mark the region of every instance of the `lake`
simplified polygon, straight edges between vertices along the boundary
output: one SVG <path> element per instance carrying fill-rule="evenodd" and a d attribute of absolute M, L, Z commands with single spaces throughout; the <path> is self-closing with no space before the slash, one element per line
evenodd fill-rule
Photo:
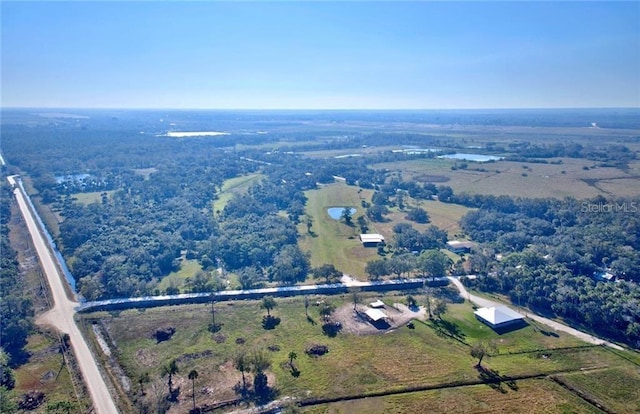
<path fill-rule="evenodd" d="M 488 155 L 477 154 L 467 153 L 457 153 L 453 154 L 448 154 L 440 156 L 437 158 L 460 160 L 464 160 L 468 161 L 481 162 L 497 161 L 503 159 L 503 157 Z"/>

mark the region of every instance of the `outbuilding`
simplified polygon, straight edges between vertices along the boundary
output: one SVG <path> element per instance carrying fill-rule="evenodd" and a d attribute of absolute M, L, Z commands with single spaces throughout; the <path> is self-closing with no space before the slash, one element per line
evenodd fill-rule
<path fill-rule="evenodd" d="M 480 308 L 474 312 L 476 318 L 489 326 L 495 330 L 503 330 L 507 328 L 515 327 L 524 323 L 524 316 L 506 306 L 500 306 L 496 307 Z"/>
<path fill-rule="evenodd" d="M 364 247 L 376 247 L 380 245 L 384 245 L 385 244 L 385 240 L 383 236 L 379 234 L 360 234 L 360 239 Z"/>
<path fill-rule="evenodd" d="M 469 253 L 475 247 L 475 243 L 469 241 L 459 240 L 447 241 L 447 249 L 457 254 L 462 253 Z"/>
<path fill-rule="evenodd" d="M 388 317 L 384 312 L 379 309 L 374 309 L 368 308 L 365 313 L 368 318 L 373 322 L 375 323 L 381 321 L 385 321 Z"/>

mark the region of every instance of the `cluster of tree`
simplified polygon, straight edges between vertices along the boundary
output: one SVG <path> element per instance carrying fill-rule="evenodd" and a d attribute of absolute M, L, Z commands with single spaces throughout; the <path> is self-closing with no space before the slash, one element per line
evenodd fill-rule
<path fill-rule="evenodd" d="M 452 264 L 451 259 L 439 250 L 433 249 L 429 250 L 425 250 L 418 256 L 411 253 L 396 254 L 389 258 L 373 260 L 367 263 L 365 267 L 365 271 L 371 280 L 377 280 L 385 276 L 392 275 L 399 278 L 414 274 L 421 276 L 433 278 L 446 276 Z"/>
<path fill-rule="evenodd" d="M 421 252 L 425 250 L 443 248 L 447 241 L 447 233 L 433 225 L 429 226 L 421 233 L 408 223 L 398 223 L 393 227 L 394 239 L 394 246 L 397 251 L 404 252 Z"/>
<path fill-rule="evenodd" d="M 640 204 L 634 199 L 607 200 L 601 197 L 581 202 L 570 199 L 529 200 L 501 198 L 486 198 L 486 207 L 469 213 L 462 220 L 462 228 L 483 245 L 468 259 L 469 271 L 483 275 L 473 282 L 480 289 L 508 294 L 515 303 L 545 312 L 553 313 L 589 327 L 608 337 L 626 341 L 636 346 L 640 345 L 640 222 L 633 207 Z M 599 281 L 597 274 L 609 272 L 619 279 L 617 283 Z M 502 254 L 502 261 L 495 260 L 496 253 Z"/>
<path fill-rule="evenodd" d="M 507 160 L 538 160 L 538 162 L 545 162 L 544 159 L 561 157 L 580 158 L 604 163 L 611 166 L 626 167 L 629 161 L 636 159 L 636 153 L 625 146 L 618 144 L 600 145 L 596 146 L 590 145 L 585 146 L 578 143 L 566 143 L 556 142 L 549 144 L 534 143 L 526 141 L 509 143 L 507 148 L 494 146 L 490 147 L 493 152 L 510 153 Z"/>

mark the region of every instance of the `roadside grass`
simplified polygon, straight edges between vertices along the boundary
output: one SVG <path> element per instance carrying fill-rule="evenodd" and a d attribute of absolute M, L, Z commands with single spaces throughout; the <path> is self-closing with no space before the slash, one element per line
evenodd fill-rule
<path fill-rule="evenodd" d="M 601 369 L 590 371 L 572 373 L 558 376 L 562 382 L 584 393 L 594 400 L 602 404 L 614 412 L 623 413 L 635 413 L 640 412 L 640 368 L 629 365 L 630 366 L 618 366 L 607 369 Z"/>
<path fill-rule="evenodd" d="M 256 183 L 264 177 L 264 174 L 256 173 L 237 177 L 227 180 L 223 183 L 222 190 L 217 194 L 218 198 L 212 202 L 213 211 L 217 214 L 218 211 L 222 211 L 231 198 L 236 194 L 244 194 L 252 184 Z"/>
<path fill-rule="evenodd" d="M 28 361 L 15 370 L 16 386 L 13 391 L 19 397 L 31 391 L 39 391 L 44 393 L 46 397 L 46 402 L 36 409 L 29 413 L 46 413 L 46 403 L 47 402 L 68 401 L 75 405 L 77 410 L 83 408 L 88 401 L 78 401 L 70 374 L 59 349 L 59 343 L 56 335 L 46 331 L 37 330 L 29 336 L 25 351 L 30 354 Z"/>
<path fill-rule="evenodd" d="M 363 190 L 341 183 L 334 183 L 315 190 L 310 190 L 305 193 L 308 199 L 305 212 L 313 219 L 312 233 L 308 234 L 304 218 L 298 227 L 299 237 L 299 245 L 303 251 L 311 252 L 311 264 L 315 267 L 327 263 L 332 264 L 341 271 L 360 279 L 364 279 L 364 268 L 367 262 L 377 257 L 377 249 L 364 248 L 359 239 L 360 229 L 355 223 L 358 217 L 364 214 L 361 202 L 371 200 L 372 190 Z M 353 217 L 354 226 L 348 226 L 341 221 L 332 219 L 328 214 L 327 209 L 331 207 L 348 207 L 353 207 L 357 210 Z M 371 232 L 376 231 L 372 227 Z"/>
<path fill-rule="evenodd" d="M 486 385 L 466 386 L 465 387 L 419 392 L 382 397 L 378 397 L 327 404 L 306 408 L 302 412 L 315 414 L 326 413 L 336 414 L 343 413 L 366 412 L 370 414 L 405 413 L 418 413 L 423 412 L 448 414 L 453 412 L 462 413 L 517 413 L 528 414 L 534 412 L 538 413 L 559 414 L 573 413 L 580 414 L 594 414 L 602 412 L 548 379 L 517 380 L 517 389 L 511 389 L 503 385 L 504 393 L 497 391 Z"/>
<path fill-rule="evenodd" d="M 273 362 L 269 372 L 281 396 L 294 396 L 298 398 L 331 397 L 401 389 L 408 386 L 429 385 L 478 380 L 478 372 L 473 366 L 477 361 L 470 356 L 470 347 L 439 332 L 428 322 L 415 324 L 415 330 L 404 327 L 380 334 L 360 336 L 342 333 L 332 339 L 322 334 L 321 324 L 311 325 L 305 316 L 302 297 L 277 298 L 278 306 L 271 312 L 282 320 L 275 329 L 265 330 L 261 325 L 264 310 L 260 309 L 260 301 L 223 302 L 216 304 L 216 321 L 223 323 L 222 330 L 213 334 L 206 329 L 211 319 L 210 305 L 177 306 L 118 312 L 102 319 L 113 342 L 119 346 L 116 353 L 125 371 L 134 379 L 144 372 L 151 374 L 153 386 L 166 389 L 166 379 L 160 378 L 160 369 L 173 359 L 177 359 L 180 371 L 175 382 L 184 386 L 179 405 L 185 408 L 190 403 L 186 373 L 195 368 L 200 374 L 198 381 L 201 387 L 211 387 L 216 391 L 198 396 L 199 404 L 236 397 L 231 388 L 240 381 L 240 373 L 229 363 L 239 350 L 273 349 L 267 352 Z M 577 371 L 583 368 L 599 367 L 603 369 L 630 366 L 629 362 L 600 347 L 584 347 L 556 351 L 552 348 L 586 345 L 578 340 L 561 333 L 556 337 L 545 335 L 531 326 L 502 335 L 497 334 L 476 322 L 469 304 L 450 305 L 443 318 L 455 324 L 467 342 L 495 339 L 501 354 L 484 359 L 483 365 L 502 375 L 530 375 Z M 486 403 L 466 387 L 457 389 L 462 395 L 461 412 L 467 403 L 476 409 Z M 177 329 L 171 340 L 158 343 L 152 336 L 157 329 L 169 326 Z M 339 305 L 350 303 L 349 295 L 311 296 L 310 303 L 320 299 Z M 320 357 L 310 357 L 303 352 L 312 344 L 329 345 L 329 353 Z M 529 388 L 521 388 L 516 394 L 509 390 L 507 395 L 520 395 L 526 399 L 532 398 L 543 404 L 538 393 L 529 394 Z M 299 357 L 293 362 L 301 375 L 293 376 L 287 363 L 289 351 L 295 351 Z M 402 302 L 405 296 L 388 293 L 383 299 L 388 303 Z M 317 307 L 311 306 L 308 313 L 315 322 L 320 321 Z M 421 400 L 423 393 L 417 393 L 406 401 L 409 406 Z M 561 392 L 557 398 L 572 406 L 568 398 Z M 362 294 L 363 302 L 380 294 Z M 488 393 L 482 390 L 481 395 L 499 394 L 487 387 Z M 514 353 L 532 350 L 538 352 Z M 95 316 L 84 315 L 88 320 Z"/>

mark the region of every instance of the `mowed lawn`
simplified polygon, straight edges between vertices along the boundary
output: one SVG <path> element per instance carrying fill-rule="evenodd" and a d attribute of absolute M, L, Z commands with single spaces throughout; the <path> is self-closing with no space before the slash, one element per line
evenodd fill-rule
<path fill-rule="evenodd" d="M 364 248 L 359 240 L 360 228 L 355 224 L 358 217 L 364 215 L 364 210 L 361 205 L 361 201 L 370 201 L 372 190 L 364 190 L 341 183 L 335 183 L 305 193 L 308 199 L 306 207 L 306 214 L 312 218 L 313 222 L 311 233 L 307 233 L 307 228 L 304 222 L 298 226 L 298 231 L 300 235 L 299 244 L 302 250 L 310 252 L 312 266 L 319 266 L 326 263 L 333 264 L 337 269 L 359 279 L 365 279 L 364 268 L 367 262 L 377 258 L 377 250 L 373 248 Z M 354 225 L 349 227 L 343 221 L 334 219 L 329 216 L 327 209 L 333 207 L 352 207 L 356 209 L 356 213 L 352 217 Z M 376 232 L 373 225 L 369 232 Z"/>
<path fill-rule="evenodd" d="M 161 377 L 161 368 L 175 358 L 180 370 L 173 383 L 182 388 L 179 405 L 172 412 L 185 412 L 189 407 L 191 383 L 185 376 L 192 369 L 198 370 L 197 399 L 199 404 L 234 398 L 232 387 L 242 380 L 230 361 L 241 350 L 265 350 L 272 362 L 269 372 L 270 383 L 275 384 L 280 396 L 293 396 L 300 399 L 357 395 L 375 392 L 401 390 L 405 387 L 431 385 L 478 380 L 480 374 L 473 366 L 477 361 L 469 355 L 469 344 L 481 339 L 496 341 L 500 353 L 484 359 L 483 365 L 501 376 L 541 375 L 577 372 L 595 367 L 637 381 L 636 367 L 623 358 L 600 347 L 585 347 L 585 343 L 561 333 L 552 335 L 533 325 L 500 336 L 474 319 L 470 304 L 451 305 L 443 318 L 455 326 L 456 339 L 438 329 L 434 323 L 417 321 L 413 330 L 405 327 L 390 332 L 362 336 L 341 333 L 333 338 L 323 335 L 320 323 L 314 325 L 305 318 L 303 297 L 277 299 L 278 306 L 271 312 L 282 320 L 274 330 L 266 330 L 260 325 L 264 314 L 259 301 L 217 303 L 216 320 L 224 324 L 220 332 L 213 334 L 206 330 L 211 318 L 209 305 L 179 306 L 126 311 L 109 316 L 105 313 L 84 316 L 88 321 L 101 320 L 117 347 L 116 356 L 133 381 L 146 371 L 152 377 L 148 389 L 166 391 L 166 378 Z M 592 412 L 569 392 L 550 382 L 526 380 L 496 390 L 488 386 L 460 387 L 455 389 L 384 397 L 378 407 L 388 407 L 391 412 L 410 412 L 421 404 L 440 404 L 451 412 L 495 411 L 510 412 L 521 408 L 520 402 L 535 407 L 552 407 L 556 401 L 564 410 L 548 412 Z M 174 327 L 176 331 L 171 340 L 159 343 L 152 337 L 157 328 Z M 329 353 L 320 357 L 310 357 L 303 352 L 314 343 L 329 346 Z M 312 304 L 319 300 L 329 301 L 339 306 L 351 302 L 348 295 L 310 298 Z M 301 375 L 293 376 L 287 364 L 288 355 L 293 350 L 298 356 L 294 363 Z M 386 303 L 401 302 L 405 295 L 386 294 L 384 299 Z M 318 307 L 310 306 L 309 313 L 312 319 L 319 323 Z M 375 294 L 362 294 L 363 303 L 373 299 Z M 612 406 L 619 397 L 614 395 Z M 540 393 L 539 386 L 548 391 Z"/>

